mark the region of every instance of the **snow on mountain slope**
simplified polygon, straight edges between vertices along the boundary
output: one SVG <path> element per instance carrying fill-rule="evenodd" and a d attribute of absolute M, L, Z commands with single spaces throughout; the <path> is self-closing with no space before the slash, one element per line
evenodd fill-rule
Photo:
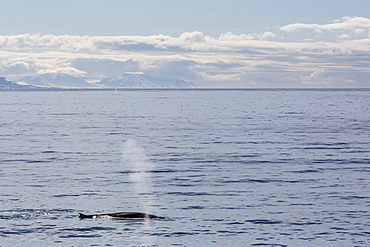
<path fill-rule="evenodd" d="M 110 88 L 194 88 L 195 86 L 193 83 L 182 80 L 181 79 L 157 77 L 143 74 L 126 73 L 116 77 L 103 79 L 98 84 Z"/>
<path fill-rule="evenodd" d="M 17 81 L 22 82 L 29 84 L 27 85 L 31 85 L 43 87 L 47 87 L 68 88 L 90 88 L 95 86 L 91 84 L 80 78 L 76 77 L 66 74 L 55 74 L 50 73 L 46 74 L 23 77 Z"/>
<path fill-rule="evenodd" d="M 12 89 L 37 89 L 37 87 L 29 85 L 23 85 L 19 84 L 6 80 L 6 78 L 2 77 L 0 77 L 0 90 L 3 89 L 7 90 Z"/>

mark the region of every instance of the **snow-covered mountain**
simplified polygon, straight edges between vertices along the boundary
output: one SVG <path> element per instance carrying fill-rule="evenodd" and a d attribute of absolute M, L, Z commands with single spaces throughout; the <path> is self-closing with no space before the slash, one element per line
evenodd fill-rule
<path fill-rule="evenodd" d="M 102 86 L 110 88 L 194 88 L 195 86 L 193 83 L 182 80 L 181 79 L 157 77 L 143 74 L 126 73 L 116 77 L 104 79 L 97 83 Z"/>
<path fill-rule="evenodd" d="M 95 86 L 91 84 L 80 78 L 76 77 L 66 74 L 58 74 L 48 73 L 46 74 L 23 77 L 18 80 L 19 82 L 23 82 L 29 85 L 32 85 L 42 87 L 68 88 L 90 88 Z"/>
<path fill-rule="evenodd" d="M 0 77 L 0 90 L 3 89 L 7 89 L 5 90 L 12 89 L 36 89 L 39 87 L 28 85 L 23 85 L 19 84 L 6 80 L 6 78 L 2 77 Z"/>
<path fill-rule="evenodd" d="M 81 78 L 72 76 L 67 74 L 58 74 L 46 73 L 48 74 L 37 75 L 24 77 L 17 80 L 19 86 L 32 86 L 46 88 L 66 88 L 64 89 L 73 88 L 195 88 L 194 84 L 190 82 L 175 78 L 168 78 L 152 76 L 138 73 L 126 73 L 116 77 L 104 79 L 97 83 L 91 84 L 87 82 Z"/>

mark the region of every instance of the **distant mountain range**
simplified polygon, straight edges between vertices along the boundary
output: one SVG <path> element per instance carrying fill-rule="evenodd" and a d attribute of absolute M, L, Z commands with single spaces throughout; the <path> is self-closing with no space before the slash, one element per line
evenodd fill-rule
<path fill-rule="evenodd" d="M 0 90 L 18 89 L 37 89 L 38 87 L 30 85 L 23 85 L 19 84 L 6 80 L 6 78 L 2 77 L 0 77 Z"/>
<path fill-rule="evenodd" d="M 72 76 L 67 74 L 56 74 L 48 73 L 46 74 L 24 77 L 17 80 L 20 82 L 27 83 L 25 84 L 41 87 L 63 88 L 90 88 L 95 86 L 87 82 L 81 78 Z"/>
<path fill-rule="evenodd" d="M 87 83 L 84 79 L 66 74 L 56 74 L 48 73 L 39 75 L 23 77 L 13 82 L 7 81 L 4 77 L 0 83 L 0 89 L 18 89 L 22 88 L 25 89 L 48 88 L 195 88 L 194 84 L 190 82 L 175 78 L 170 78 L 158 77 L 137 73 L 126 73 L 116 77 L 104 79 L 97 83 Z"/>
<path fill-rule="evenodd" d="M 116 77 L 104 79 L 97 83 L 98 84 L 110 88 L 193 88 L 196 86 L 192 83 L 180 79 L 170 78 L 157 77 L 143 74 L 126 73 Z"/>

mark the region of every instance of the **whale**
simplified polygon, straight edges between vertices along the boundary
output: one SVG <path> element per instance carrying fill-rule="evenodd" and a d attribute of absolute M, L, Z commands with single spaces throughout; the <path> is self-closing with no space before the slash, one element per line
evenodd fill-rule
<path fill-rule="evenodd" d="M 82 219 L 89 218 L 96 219 L 94 218 L 111 219 L 165 219 L 165 217 L 162 217 L 150 214 L 137 212 L 120 212 L 116 213 L 96 214 L 89 215 L 81 213 L 79 213 L 79 218 Z"/>

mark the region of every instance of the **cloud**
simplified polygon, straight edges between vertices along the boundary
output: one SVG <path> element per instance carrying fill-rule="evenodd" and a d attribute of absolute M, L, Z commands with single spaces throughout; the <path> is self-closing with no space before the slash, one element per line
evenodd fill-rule
<path fill-rule="evenodd" d="M 217 40 L 222 41 L 240 41 L 253 40 L 257 39 L 264 40 L 271 38 L 275 38 L 276 36 L 277 35 L 269 31 L 267 31 L 262 34 L 254 34 L 256 33 L 250 34 L 244 34 L 236 35 L 230 32 L 225 33 L 220 35 L 219 39 Z"/>
<path fill-rule="evenodd" d="M 20 59 L 15 59 L 10 60 L 4 60 L 0 61 L 0 73 L 4 76 L 12 76 L 13 74 L 20 75 L 26 75 L 30 73 L 35 73 L 37 72 L 34 68 L 32 61 L 23 61 Z"/>
<path fill-rule="evenodd" d="M 356 34 L 360 34 L 366 31 L 366 30 L 370 31 L 370 19 L 362 17 L 344 17 L 340 20 L 335 20 L 334 23 L 326 24 L 320 25 L 322 24 L 310 24 L 296 23 L 287 25 L 280 28 L 281 31 L 290 32 L 299 31 L 297 30 L 306 29 L 311 29 L 315 31 L 316 32 L 321 33 L 325 31 L 345 30 L 349 30 L 355 32 Z"/>
<path fill-rule="evenodd" d="M 112 59 L 106 58 L 103 59 L 99 58 L 76 58 L 71 61 L 71 66 L 72 66 L 80 71 L 84 71 L 88 77 L 93 78 L 113 77 L 123 73 L 124 72 L 141 72 L 142 70 L 139 62 L 132 60 L 134 59 L 129 59 L 125 61 L 120 61 Z"/>
<path fill-rule="evenodd" d="M 236 35 L 230 32 L 226 32 L 228 33 L 221 34 L 218 40 L 221 41 L 237 41 L 250 40 L 255 39 L 255 35 L 251 34 L 244 34 Z"/>
<path fill-rule="evenodd" d="M 351 37 L 347 34 L 341 34 L 336 36 L 338 37 L 336 38 L 341 39 L 348 39 Z"/>
<path fill-rule="evenodd" d="M 370 75 L 369 67 L 370 55 L 369 19 L 361 17 L 343 17 L 342 19 L 328 24 L 291 24 L 280 28 L 279 30 L 248 34 L 235 34 L 227 32 L 217 37 L 212 37 L 198 31 L 186 32 L 177 37 L 163 35 L 141 36 L 93 36 L 28 34 L 5 36 L 0 36 L 0 76 L 5 76 L 10 79 L 45 72 L 65 73 L 80 76 L 90 80 L 99 80 L 105 77 L 112 77 L 127 72 L 140 72 L 160 76 L 177 77 L 196 82 L 198 86 L 225 83 L 236 82 L 238 86 L 257 87 L 346 86 L 369 86 L 366 78 Z M 338 38 L 330 41 L 317 40 L 313 36 L 310 40 L 300 41 L 290 40 L 282 35 L 302 29 L 307 29 L 322 32 L 338 31 L 334 36 Z M 347 31 L 353 34 L 360 33 L 361 37 L 354 38 Z"/>
<path fill-rule="evenodd" d="M 86 55 L 91 54 L 107 54 L 118 51 L 135 52 L 176 52 L 180 53 L 191 52 L 226 52 L 231 51 L 238 52 L 247 50 L 262 51 L 281 51 L 282 48 L 287 52 L 307 51 L 310 52 L 324 52 L 328 49 L 339 49 L 349 45 L 351 43 L 317 42 L 288 42 L 268 41 L 267 39 L 277 37 L 274 33 L 267 31 L 262 34 L 245 34 L 235 35 L 230 32 L 223 34 L 218 38 L 214 38 L 203 34 L 202 32 L 195 31 L 181 34 L 178 38 L 174 37 L 160 35 L 154 36 L 72 36 L 64 35 L 60 36 L 52 35 L 48 35 L 40 36 L 39 34 L 33 35 L 28 34 L 9 36 L 0 36 L 0 49 L 4 51 L 15 52 L 20 51 L 31 54 L 48 51 L 77 53 L 79 52 Z M 368 50 L 368 46 L 346 47 L 356 50 Z"/>
<path fill-rule="evenodd" d="M 267 31 L 265 32 L 261 35 L 260 36 L 259 35 L 260 39 L 266 40 L 265 39 L 273 38 L 277 37 L 275 36 L 277 35 L 271 32 Z"/>
<path fill-rule="evenodd" d="M 326 84 L 328 83 L 325 77 L 326 70 L 321 68 L 317 68 L 319 69 L 316 69 L 308 75 L 304 75 L 302 76 L 302 80 L 304 84 L 312 84 L 316 85 L 322 83 Z"/>
<path fill-rule="evenodd" d="M 173 78 L 179 77 L 180 74 L 182 78 L 183 78 L 187 80 L 195 80 L 199 79 L 199 77 L 194 69 L 194 68 L 197 64 L 195 61 L 189 60 L 172 61 L 160 60 L 151 65 L 146 67 L 142 65 L 142 71 L 148 74 L 154 75 L 156 76 L 171 77 L 175 77 Z"/>
<path fill-rule="evenodd" d="M 239 74 L 210 74 L 201 71 L 199 74 L 200 76 L 208 81 L 229 81 L 227 82 L 234 81 L 240 81 L 241 79 Z"/>

